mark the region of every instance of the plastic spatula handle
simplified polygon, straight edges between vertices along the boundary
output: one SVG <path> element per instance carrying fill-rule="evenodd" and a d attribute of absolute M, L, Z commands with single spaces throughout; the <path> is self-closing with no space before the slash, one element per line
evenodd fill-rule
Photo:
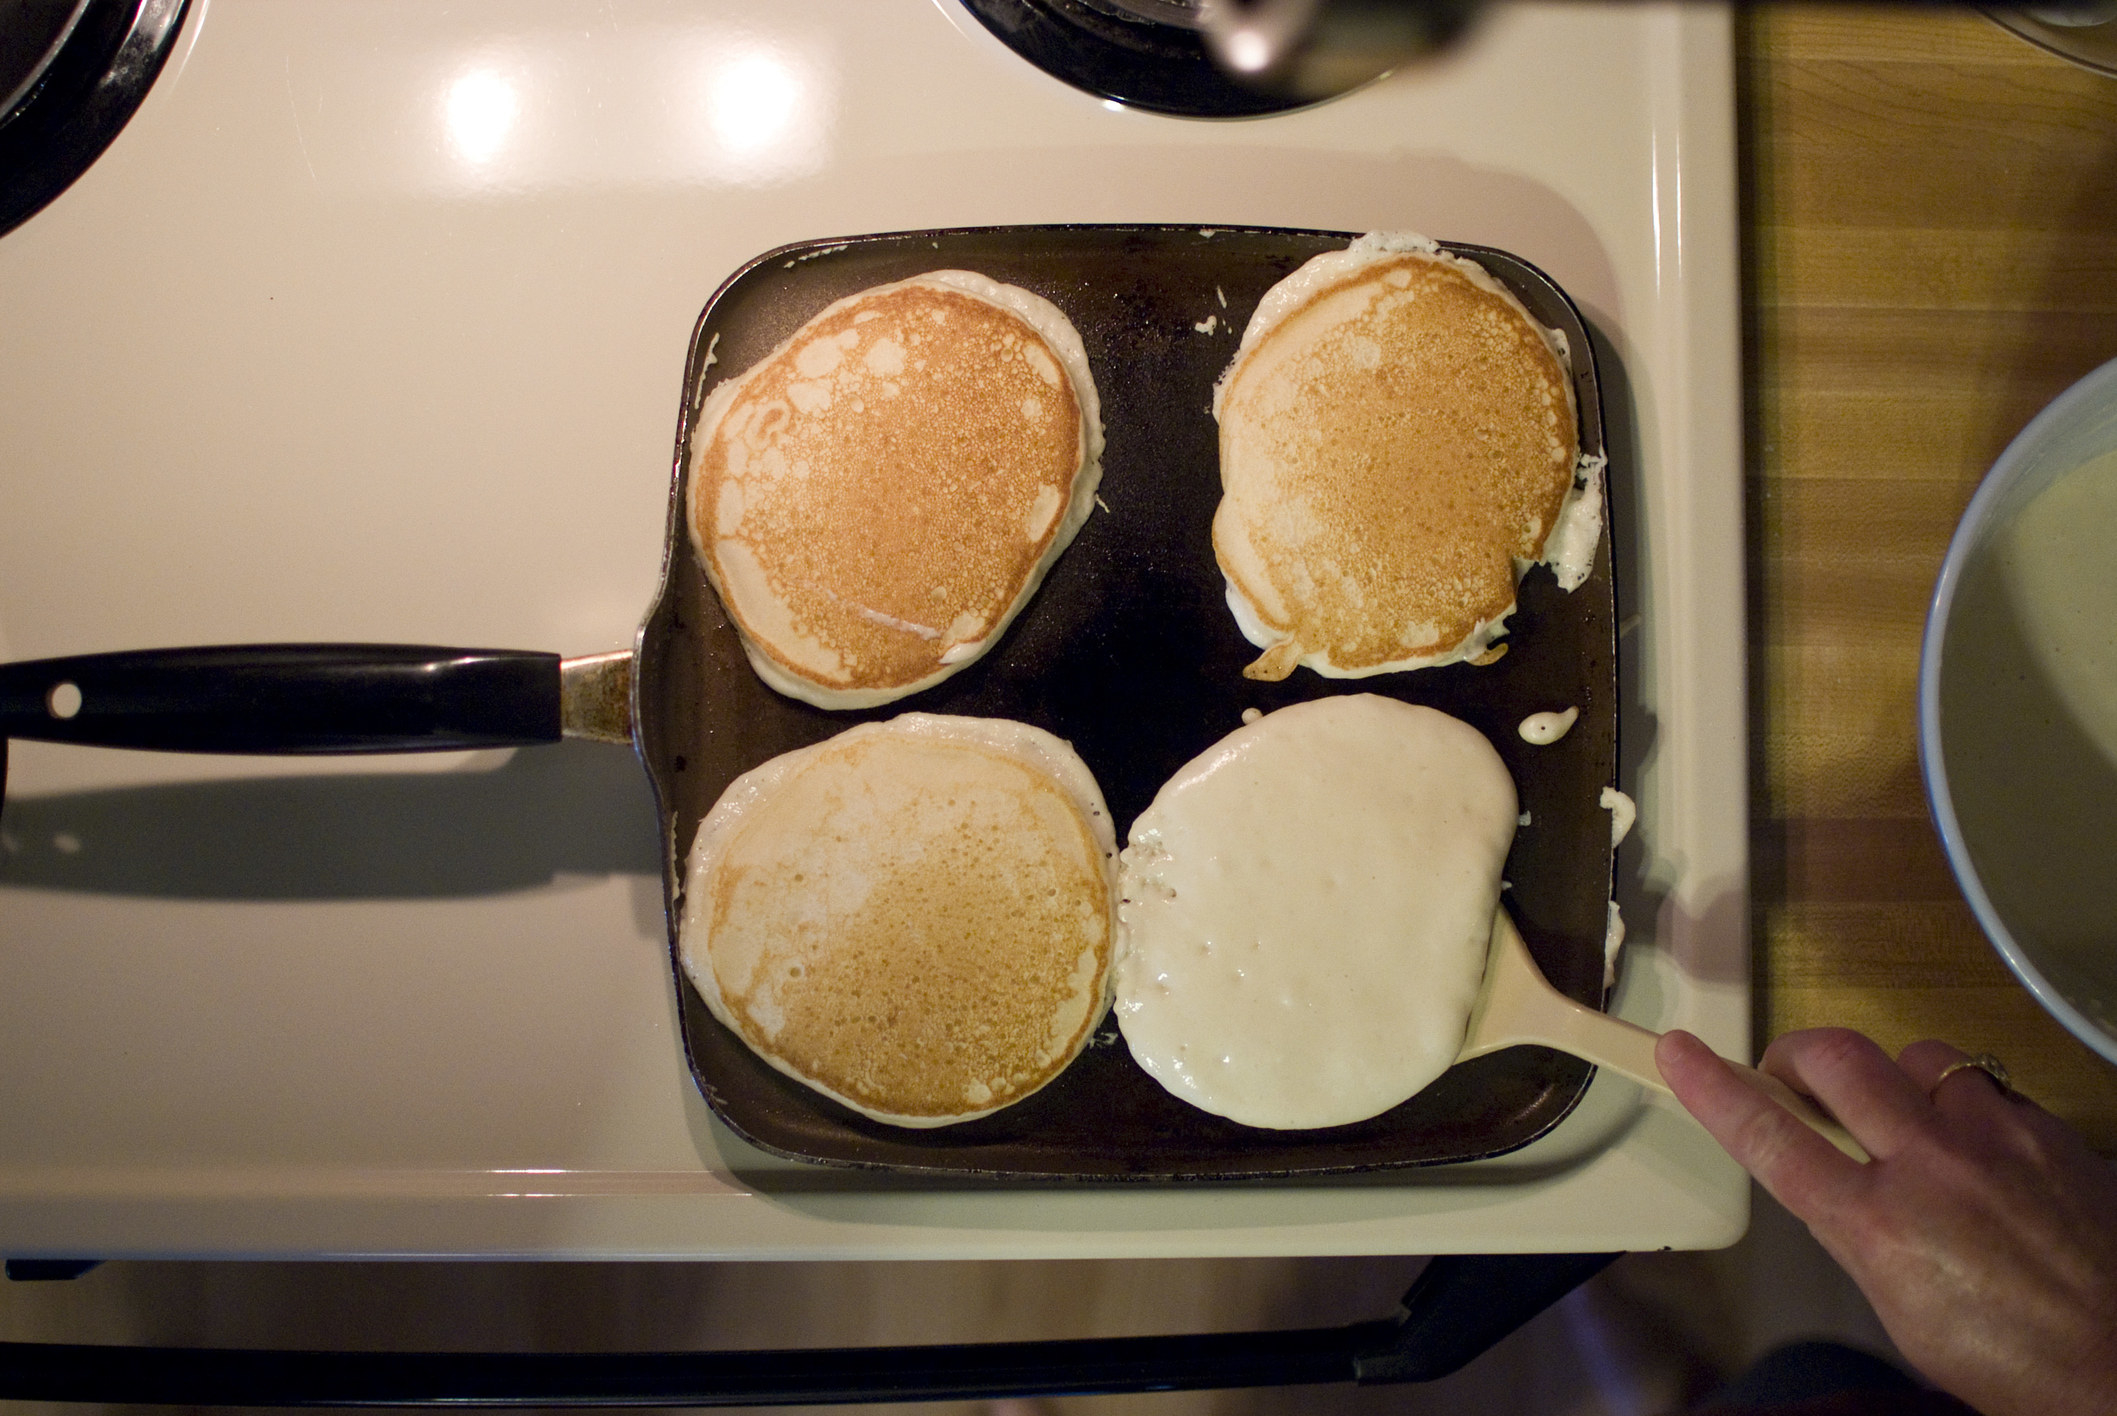
<path fill-rule="evenodd" d="M 67 657 L 0 665 L 0 737 L 159 750 L 256 754 L 332 754 L 431 751 L 554 742 L 561 738 L 559 655 L 542 652 L 367 644 L 276 644 L 183 648 Z"/>
<path fill-rule="evenodd" d="M 1562 1050 L 1666 1094 L 1670 1090 L 1655 1061 L 1654 1050 L 1659 1034 L 1587 1007 L 1556 991 L 1539 971 L 1504 904 L 1495 913 L 1484 981 L 1460 1057 L 1465 1059 L 1519 1044 L 1539 1044 Z M 1776 1102 L 1843 1152 L 1864 1163 L 1871 1157 L 1848 1132 L 1779 1080 L 1740 1063 L 1730 1063 L 1748 1085 Z"/>

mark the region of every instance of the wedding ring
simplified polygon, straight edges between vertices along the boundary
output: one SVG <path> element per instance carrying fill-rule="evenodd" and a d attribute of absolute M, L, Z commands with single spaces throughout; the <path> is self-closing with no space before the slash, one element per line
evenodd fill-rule
<path fill-rule="evenodd" d="M 1992 1080 L 2003 1096 L 2012 1097 L 2016 1094 L 2008 1071 L 1998 1058 L 1987 1052 L 1954 1061 L 1943 1069 L 1929 1090 L 1929 1097 L 1936 1093 L 1939 1087 L 1950 1077 L 1961 1071 L 1973 1069 L 1983 1072 Z"/>

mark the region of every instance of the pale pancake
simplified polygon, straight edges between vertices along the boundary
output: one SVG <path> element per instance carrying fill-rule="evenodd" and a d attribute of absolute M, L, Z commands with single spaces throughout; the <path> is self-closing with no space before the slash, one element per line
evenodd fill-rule
<path fill-rule="evenodd" d="M 931 1127 L 973 1119 L 1024 1098 L 1053 1079 L 1083 1047 L 1106 1009 L 1114 927 L 1114 834 L 1095 779 L 1063 740 L 1022 723 L 910 713 L 774 759 L 733 782 L 700 827 L 689 861 L 681 918 L 681 963 L 712 1012 L 768 1064 L 869 1117 L 902 1126 Z"/>
<path fill-rule="evenodd" d="M 1526 565 L 1561 555 L 1578 562 L 1585 518 L 1586 560 L 1592 562 L 1600 515 L 1600 466 L 1580 467 L 1576 416 L 1561 347 L 1488 272 L 1419 238 L 1375 236 L 1310 262 L 1265 296 L 1216 395 L 1223 489 L 1212 537 L 1239 626 L 1265 653 L 1244 672 L 1253 679 L 1282 679 L 1303 662 L 1326 676 L 1351 677 L 1492 655 Z M 1567 589 L 1586 577 L 1583 563 L 1560 568 Z"/>
<path fill-rule="evenodd" d="M 1348 1124 L 1382 1113 L 1424 1088 L 1454 1063 L 1481 980 L 1503 865 L 1516 827 L 1516 792 L 1502 760 L 1478 730 L 1435 710 L 1363 694 L 1326 698 L 1282 709 L 1232 733 L 1178 772 L 1134 823 L 1119 871 L 1124 944 L 1117 975 L 1115 1014 L 1135 1060 L 1173 1095 L 1210 1112 L 1256 1127 L 1296 1129 Z"/>
<path fill-rule="evenodd" d="M 1100 410 L 1078 333 L 1056 307 L 1029 292 L 968 272 L 942 271 L 862 292 L 831 305 L 750 370 L 717 386 L 702 407 L 693 443 L 689 507 L 691 538 L 757 672 L 776 690 L 827 708 L 872 707 L 929 686 L 970 664 L 995 641 L 1088 516 L 1099 476 Z"/>

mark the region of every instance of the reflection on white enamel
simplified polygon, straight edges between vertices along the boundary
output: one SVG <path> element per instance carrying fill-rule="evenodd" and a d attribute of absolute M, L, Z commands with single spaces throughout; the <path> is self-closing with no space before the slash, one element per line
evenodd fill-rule
<path fill-rule="evenodd" d="M 745 38 L 699 44 L 698 50 L 703 114 L 703 175 L 743 184 L 761 184 L 785 180 L 815 171 L 827 161 L 832 107 L 828 71 L 816 54 Z"/>
<path fill-rule="evenodd" d="M 708 98 L 711 130 L 715 139 L 734 152 L 752 153 L 785 141 L 805 89 L 801 77 L 774 53 L 753 51 L 723 63 L 711 81 Z"/>
<path fill-rule="evenodd" d="M 462 162 L 481 167 L 491 161 L 505 143 L 521 111 L 521 102 L 514 86 L 490 70 L 478 69 L 461 74 L 449 87 L 445 103 L 446 124 L 451 146 Z"/>
<path fill-rule="evenodd" d="M 476 46 L 431 55 L 432 68 L 383 55 L 350 60 L 341 83 L 302 98 L 304 154 L 317 181 L 402 185 L 408 175 L 429 191 L 515 198 L 564 189 L 761 187 L 808 179 L 828 167 L 835 138 L 838 68 L 828 37 L 798 31 L 695 23 L 555 29 L 542 26 L 484 36 Z M 354 117 L 414 107 L 426 122 L 380 125 Z"/>

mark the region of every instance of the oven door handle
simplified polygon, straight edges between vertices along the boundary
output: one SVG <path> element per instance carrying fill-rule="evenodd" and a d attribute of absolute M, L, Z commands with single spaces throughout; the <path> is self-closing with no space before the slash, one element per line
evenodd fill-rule
<path fill-rule="evenodd" d="M 679 1353 L 428 1353 L 281 1351 L 0 1343 L 0 1399 L 225 1406 L 704 1406 L 932 1401 L 1340 1383 L 1382 1384 L 1433 1380 L 1459 1370 L 1619 1256 L 1591 1255 L 1438 1256 L 1419 1274 L 1397 1317 L 1339 1327 L 1269 1332 L 930 1346 Z"/>

